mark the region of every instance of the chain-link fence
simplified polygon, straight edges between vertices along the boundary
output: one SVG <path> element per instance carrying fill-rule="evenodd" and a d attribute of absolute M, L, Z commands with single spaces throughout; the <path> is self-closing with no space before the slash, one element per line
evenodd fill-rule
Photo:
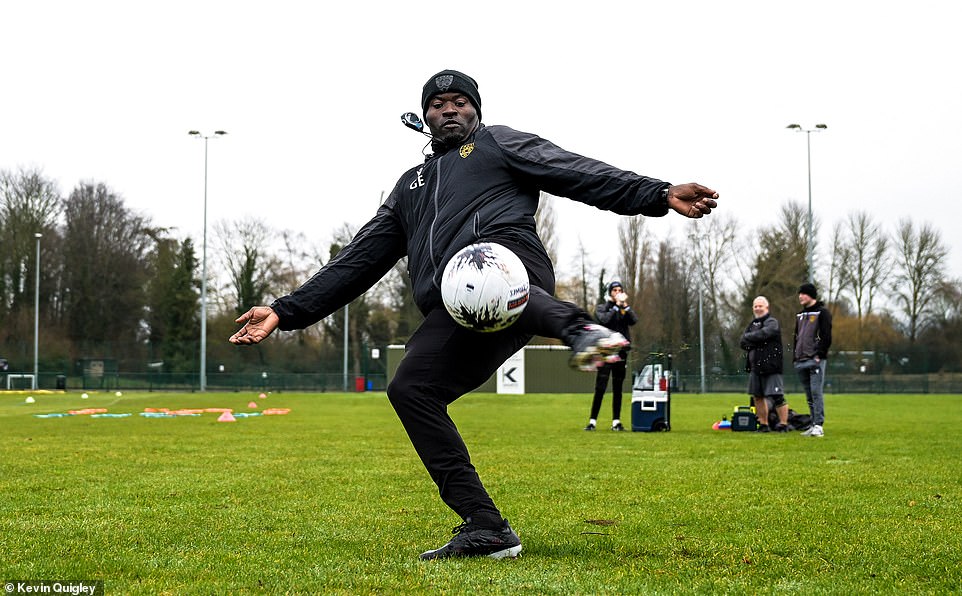
<path fill-rule="evenodd" d="M 344 392 L 385 391 L 392 371 L 385 373 L 346 377 L 341 373 L 209 373 L 206 380 L 207 391 L 253 391 Z M 199 376 L 195 373 L 133 373 L 113 372 L 95 375 L 69 375 L 59 372 L 40 371 L 35 386 L 39 390 L 94 391 L 112 391 L 123 390 L 192 392 L 199 390 Z M 827 374 L 825 381 L 825 393 L 877 393 L 962 394 L 962 373 L 886 375 L 856 374 Z M 559 385 L 557 372 L 570 373 L 563 359 L 552 365 L 538 363 L 529 366 L 526 378 L 526 393 L 544 393 L 587 392 L 593 383 L 593 376 L 580 374 L 576 377 L 584 383 Z M 719 375 L 706 375 L 704 384 L 706 393 L 747 393 L 747 374 Z M 672 376 L 672 390 L 676 393 L 698 394 L 701 390 L 701 374 L 680 374 L 676 371 Z M 7 373 L 0 373 L 0 389 L 27 390 L 32 388 L 32 375 L 8 370 L 12 377 L 8 380 Z M 784 377 L 786 394 L 802 394 L 803 390 L 793 370 L 787 371 Z M 494 385 L 489 383 L 481 389 L 494 391 Z"/>
<path fill-rule="evenodd" d="M 826 375 L 824 389 L 826 393 L 917 393 L 958 394 L 962 393 L 962 374 L 954 373 L 945 375 L 935 374 L 901 375 L 835 374 Z M 709 393 L 747 393 L 748 381 L 748 374 L 735 375 L 709 375 L 705 377 L 705 390 Z M 700 391 L 701 379 L 699 374 L 675 375 L 675 392 L 696 393 Z M 793 370 L 783 374 L 785 394 L 802 394 L 803 390 Z"/>
<path fill-rule="evenodd" d="M 308 373 L 266 373 L 251 374 L 209 373 L 206 379 L 207 391 L 237 391 L 282 392 L 287 391 L 310 392 L 344 392 L 385 391 L 387 383 L 386 374 L 370 374 L 363 376 L 350 376 L 345 379 L 344 374 Z M 199 390 L 199 375 L 180 373 L 107 373 L 100 375 L 68 375 L 50 372 L 39 372 L 36 388 L 42 390 L 91 391 L 119 391 L 123 390 L 195 392 Z M 27 390 L 32 388 L 30 379 L 15 376 L 10 385 L 11 390 Z M 7 381 L 4 374 L 0 374 L 0 388 L 7 389 Z"/>

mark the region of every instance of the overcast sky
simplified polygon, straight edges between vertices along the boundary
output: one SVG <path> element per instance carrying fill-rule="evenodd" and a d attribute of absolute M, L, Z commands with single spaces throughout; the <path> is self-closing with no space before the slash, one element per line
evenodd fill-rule
<path fill-rule="evenodd" d="M 218 221 L 257 217 L 273 228 L 302 232 L 321 247 L 345 221 L 357 228 L 369 218 L 403 171 L 420 162 L 424 138 L 402 127 L 399 115 L 419 108 L 421 86 L 435 71 L 454 67 L 478 79 L 485 121 L 539 134 L 565 148 L 644 174 L 677 183 L 697 180 L 721 192 L 720 209 L 752 230 L 773 218 L 786 200 L 808 201 L 805 135 L 788 131 L 786 124 L 828 124 L 828 131 L 811 135 L 813 208 L 822 225 L 821 245 L 827 247 L 833 223 L 863 209 L 891 230 L 902 217 L 936 225 L 950 249 L 951 274 L 962 278 L 962 229 L 958 180 L 962 164 L 962 37 L 958 33 L 961 10 L 957 1 L 657 2 L 510 1 L 446 3 L 360 2 L 133 2 L 29 0 L 0 2 L 0 169 L 39 168 L 67 194 L 80 181 L 104 182 L 136 211 L 199 241 L 203 220 L 204 142 L 186 135 L 189 129 L 230 133 L 209 143 L 208 230 Z M 582 240 L 596 264 L 613 268 L 617 217 L 561 199 L 555 203 L 561 240 L 560 266 L 567 266 Z M 687 234 L 692 224 L 673 214 L 646 227 L 653 235 Z"/>

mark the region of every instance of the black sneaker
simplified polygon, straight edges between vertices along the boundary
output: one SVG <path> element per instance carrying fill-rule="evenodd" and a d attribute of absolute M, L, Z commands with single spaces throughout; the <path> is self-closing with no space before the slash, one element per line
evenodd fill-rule
<path fill-rule="evenodd" d="M 787 433 L 789 429 L 788 425 L 786 424 L 778 423 L 773 430 L 773 431 L 779 433 Z"/>
<path fill-rule="evenodd" d="M 756 432 L 762 433 L 766 433 L 771 432 L 769 425 L 765 424 L 760 424 L 756 430 Z"/>
<path fill-rule="evenodd" d="M 592 423 L 590 423 L 583 429 L 586 431 L 595 431 L 596 429 L 596 425 Z"/>
<path fill-rule="evenodd" d="M 618 352 L 629 344 L 624 336 L 601 325 L 589 323 L 580 323 L 571 327 L 566 331 L 564 341 L 572 350 L 573 354 L 569 359 L 569 366 L 587 372 L 593 372 L 606 363 L 616 362 L 620 360 Z"/>
<path fill-rule="evenodd" d="M 469 516 L 464 523 L 454 528 L 452 532 L 455 536 L 452 540 L 440 548 L 422 553 L 420 559 L 425 560 L 458 557 L 486 556 L 493 559 L 510 558 L 516 558 L 522 550 L 520 539 L 510 526 L 506 519 L 500 529 L 483 528 L 474 524 Z"/>
<path fill-rule="evenodd" d="M 612 426 L 612 431 L 624 431 L 626 430 L 624 426 L 620 422 L 617 424 Z"/>

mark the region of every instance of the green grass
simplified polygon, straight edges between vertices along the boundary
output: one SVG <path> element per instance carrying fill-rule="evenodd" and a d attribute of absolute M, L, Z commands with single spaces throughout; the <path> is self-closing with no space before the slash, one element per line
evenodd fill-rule
<path fill-rule="evenodd" d="M 306 593 L 582 594 L 595 593 L 803 593 L 850 594 L 959 592 L 962 583 L 962 395 L 828 395 L 826 438 L 711 431 L 710 425 L 746 399 L 741 395 L 675 396 L 670 433 L 583 433 L 589 395 L 467 396 L 451 407 L 484 482 L 525 543 L 520 559 L 418 562 L 417 553 L 444 543 L 459 520 L 441 502 L 383 394 L 272 394 L 262 405 L 291 408 L 291 414 L 217 423 L 216 414 L 174 419 L 72 417 L 42 420 L 32 415 L 92 406 L 137 413 L 148 407 L 231 407 L 244 412 L 252 394 L 132 394 L 124 395 L 37 395 L 37 404 L 24 404 L 24 394 L 0 394 L 0 579 L 104 579 L 107 593 L 178 594 Z"/>

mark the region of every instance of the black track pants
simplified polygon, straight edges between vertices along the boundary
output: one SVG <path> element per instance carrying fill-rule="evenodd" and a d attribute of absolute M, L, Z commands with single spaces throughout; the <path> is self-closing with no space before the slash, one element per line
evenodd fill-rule
<path fill-rule="evenodd" d="M 612 384 L 612 419 L 620 419 L 623 393 L 623 384 L 626 377 L 626 355 L 622 355 L 622 361 L 606 364 L 598 369 L 593 400 L 589 418 L 597 420 L 600 411 L 603 398 L 610 376 Z"/>
<path fill-rule="evenodd" d="M 417 453 L 437 486 L 442 500 L 462 518 L 471 517 L 483 525 L 501 523 L 501 514 L 483 486 L 471 460 L 464 442 L 447 411 L 449 404 L 486 381 L 507 358 L 519 350 L 535 335 L 560 338 L 565 328 L 587 315 L 575 305 L 557 300 L 533 285 L 529 302 L 521 318 L 512 327 L 496 333 L 478 333 L 459 326 L 442 307 L 430 312 L 406 345 L 406 352 L 387 390 L 389 398 Z"/>

